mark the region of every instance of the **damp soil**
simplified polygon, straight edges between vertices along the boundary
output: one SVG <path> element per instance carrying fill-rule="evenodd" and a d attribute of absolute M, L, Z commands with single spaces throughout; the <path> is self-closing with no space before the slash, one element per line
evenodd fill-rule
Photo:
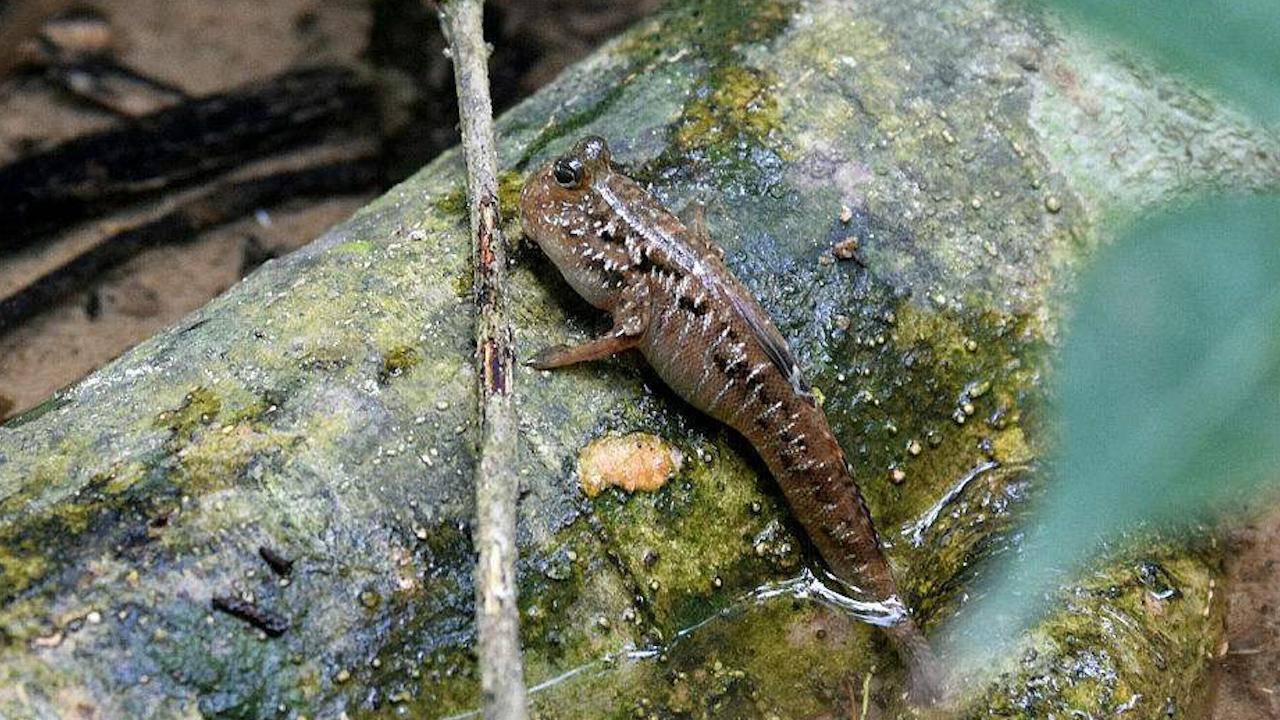
<path fill-rule="evenodd" d="M 1228 581 L 1227 646 L 1218 668 L 1218 691 L 1212 714 L 1213 720 L 1265 720 L 1280 717 L 1280 511 L 1274 511 L 1230 533 L 1227 572 Z"/>
<path fill-rule="evenodd" d="M 183 244 L 148 251 L 119 266 L 0 339 L 0 419 L 32 407 L 59 388 L 76 381 L 220 294 L 266 257 L 283 255 L 309 241 L 371 199 L 372 194 L 284 207 L 219 228 Z M 166 0 L 103 0 L 68 7 L 70 11 L 98 19 L 110 36 L 111 58 L 138 74 L 181 89 L 193 96 L 214 93 L 275 75 L 303 63 L 351 64 L 359 59 L 370 24 L 369 14 L 359 3 L 300 0 L 229 0 L 217 3 L 173 3 Z M 0 80 L 0 162 L 6 162 L 84 134 L 123 124 L 130 119 L 96 108 L 56 88 L 38 69 L 27 66 Z M 84 224 L 18 254 L 0 257 L 0 295 L 8 295 L 107 236 L 164 207 L 164 200 Z"/>

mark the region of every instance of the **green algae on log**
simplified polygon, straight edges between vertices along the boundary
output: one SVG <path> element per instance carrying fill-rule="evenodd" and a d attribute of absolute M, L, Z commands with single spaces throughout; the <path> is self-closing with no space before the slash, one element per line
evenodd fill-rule
<path fill-rule="evenodd" d="M 1007 549 L 1013 523 L 1043 477 L 1043 388 L 1072 271 L 1106 235 L 1106 221 L 1207 188 L 1280 186 L 1280 142 L 1207 97 L 1013 4 L 998 2 L 682 2 L 618 38 L 502 119 L 503 199 L 509 204 L 524 172 L 589 132 L 609 137 L 617 158 L 673 207 L 700 199 L 729 263 L 778 321 L 819 389 L 915 605 L 931 627 L 963 607 L 964 589 Z M 447 717 L 479 706 L 472 642 L 469 529 L 475 403 L 461 153 L 451 152 L 298 254 L 269 264 L 203 310 L 0 430 L 0 717 Z M 864 686 L 886 717 L 902 713 L 900 671 L 878 635 L 823 599 L 806 580 L 814 563 L 758 462 L 741 442 L 677 401 L 630 357 L 544 374 L 523 370 L 516 377 L 523 427 L 521 604 L 528 679 L 540 717 L 848 717 Z M 1151 539 L 1121 552 L 1070 590 L 1005 669 L 963 698 L 965 716 L 1194 715 L 1222 629 L 1214 551 Z M 579 449 L 610 432 L 660 435 L 689 460 L 658 492 L 584 497 L 572 476 Z M 593 334 L 601 324 L 534 251 L 523 251 L 512 274 L 512 298 L 520 353 Z M 212 597 L 236 597 L 289 624 L 277 638 L 212 607 Z M 294 560 L 289 578 L 277 578 L 257 554 L 264 546 Z M 856 236 L 860 263 L 830 261 L 831 246 Z"/>

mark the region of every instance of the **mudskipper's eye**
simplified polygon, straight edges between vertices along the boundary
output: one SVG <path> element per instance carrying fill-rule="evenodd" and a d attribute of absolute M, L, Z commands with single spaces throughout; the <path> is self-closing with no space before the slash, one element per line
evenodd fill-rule
<path fill-rule="evenodd" d="M 567 189 L 574 189 L 580 187 L 583 179 L 583 169 L 580 161 L 575 158 L 563 157 L 555 161 L 553 168 L 553 174 L 557 183 Z"/>

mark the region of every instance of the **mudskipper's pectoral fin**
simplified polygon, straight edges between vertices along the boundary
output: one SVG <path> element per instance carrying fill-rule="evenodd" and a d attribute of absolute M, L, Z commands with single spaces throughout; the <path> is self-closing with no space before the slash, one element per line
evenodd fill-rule
<path fill-rule="evenodd" d="M 573 347 L 558 345 L 546 348 L 525 363 L 538 370 L 549 370 L 588 361 L 602 359 L 633 348 L 638 344 L 639 336 L 623 335 L 612 333 Z"/>
<path fill-rule="evenodd" d="M 624 301 L 614 313 L 614 328 L 603 336 L 573 347 L 558 345 L 544 349 L 525 364 L 537 369 L 547 370 L 593 360 L 603 359 L 636 347 L 648 326 L 647 303 L 639 290 L 628 289 L 624 294 Z"/>
<path fill-rule="evenodd" d="M 678 215 L 688 231 L 688 237 L 690 244 L 705 252 L 711 253 L 723 260 L 725 254 L 723 249 L 712 240 L 706 225 L 705 212 L 705 205 L 698 201 L 690 201 Z"/>

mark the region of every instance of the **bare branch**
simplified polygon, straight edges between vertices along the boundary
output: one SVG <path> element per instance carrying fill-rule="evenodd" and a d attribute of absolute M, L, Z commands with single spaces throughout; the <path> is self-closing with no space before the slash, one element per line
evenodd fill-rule
<path fill-rule="evenodd" d="M 510 392 L 513 366 L 512 335 L 506 318 L 505 273 L 505 242 L 500 229 L 495 140 L 487 68 L 488 50 L 482 32 L 482 1 L 456 0 L 441 5 L 441 22 L 452 49 L 461 122 L 462 142 L 467 166 L 470 221 L 474 242 L 474 288 L 477 306 L 476 333 L 481 432 L 479 458 L 475 481 L 477 522 L 474 536 L 479 555 L 475 574 L 478 650 L 485 717 L 491 720 L 521 720 L 526 717 L 526 697 L 519 640 L 515 566 L 517 551 L 515 535 L 518 486 L 516 442 L 517 422 Z"/>

